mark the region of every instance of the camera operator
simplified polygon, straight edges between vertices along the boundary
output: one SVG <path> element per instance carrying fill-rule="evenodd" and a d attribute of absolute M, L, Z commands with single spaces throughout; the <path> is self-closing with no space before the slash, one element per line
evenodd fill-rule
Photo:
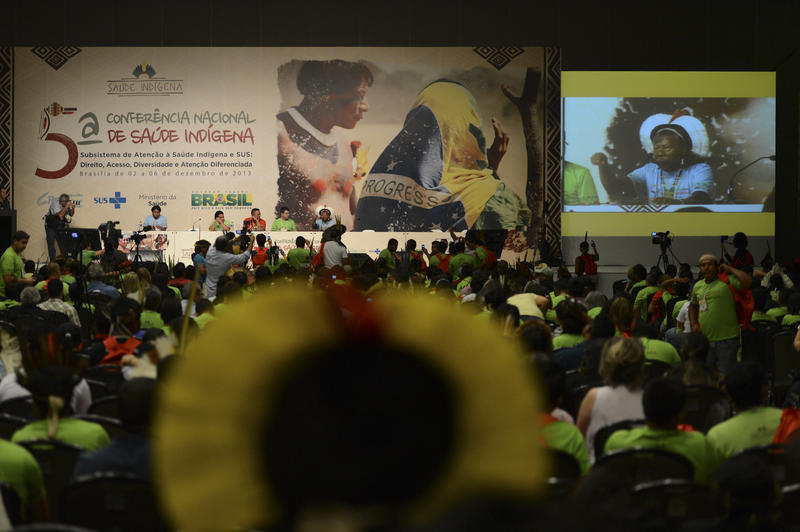
<path fill-rule="evenodd" d="M 206 286 L 208 299 L 216 296 L 217 284 L 219 277 L 223 275 L 231 266 L 246 263 L 250 258 L 254 240 L 250 239 L 247 250 L 242 253 L 237 255 L 233 253 L 232 243 L 227 236 L 223 235 L 218 237 L 215 241 L 213 249 L 209 250 L 205 258 L 207 274 Z"/>
<path fill-rule="evenodd" d="M 733 238 L 732 243 L 736 251 L 733 257 L 731 257 L 725 248 L 728 237 L 723 235 L 721 238 L 721 245 L 722 253 L 725 259 L 731 267 L 739 269 L 743 266 L 750 266 L 754 265 L 754 261 L 753 257 L 747 249 L 748 244 L 748 240 L 746 236 L 743 232 L 737 232 Z"/>
<path fill-rule="evenodd" d="M 57 242 L 63 256 L 65 253 L 65 244 L 58 231 L 63 229 L 71 222 L 71 218 L 74 214 L 75 207 L 68 194 L 61 194 L 58 199 L 53 201 L 48 212 L 45 216 L 45 225 L 46 239 L 49 258 L 51 262 L 56 260 L 56 256 L 55 243 Z"/>

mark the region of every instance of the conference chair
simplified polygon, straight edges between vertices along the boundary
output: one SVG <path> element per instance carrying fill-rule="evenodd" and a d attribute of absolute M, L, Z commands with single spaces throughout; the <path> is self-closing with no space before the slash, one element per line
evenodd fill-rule
<path fill-rule="evenodd" d="M 612 285 L 612 292 L 615 296 L 619 294 L 624 292 L 628 282 L 627 278 L 615 281 Z"/>
<path fill-rule="evenodd" d="M 650 528 L 647 523 L 655 525 L 657 529 L 678 530 L 687 522 L 699 521 L 710 522 L 721 516 L 721 510 L 709 487 L 698 484 L 690 480 L 679 478 L 654 481 L 638 484 L 634 488 L 633 502 L 641 511 L 641 518 L 637 524 L 644 528 Z"/>
<path fill-rule="evenodd" d="M 605 454 L 605 445 L 612 434 L 620 430 L 628 430 L 635 428 L 643 427 L 647 424 L 644 419 L 639 419 L 635 420 L 623 420 L 606 426 L 601 428 L 595 433 L 594 440 L 594 452 L 596 459 Z"/>
<path fill-rule="evenodd" d="M 85 450 L 79 446 L 53 439 L 38 439 L 19 443 L 28 450 L 38 462 L 43 475 L 46 490 L 51 509 L 57 509 L 60 495 L 63 489 L 70 483 L 78 456 Z"/>
<path fill-rule="evenodd" d="M 570 454 L 556 449 L 548 449 L 549 461 L 551 467 L 550 474 L 547 480 L 548 484 L 548 491 L 550 496 L 556 498 L 567 497 L 572 491 L 581 474 L 580 466 L 576 458 Z"/>
<path fill-rule="evenodd" d="M 622 479 L 632 487 L 642 483 L 673 478 L 680 478 L 693 481 L 694 475 L 694 468 L 690 461 L 682 455 L 662 449 L 654 448 L 635 447 L 630 449 L 623 449 L 604 454 L 596 460 L 594 467 L 595 471 L 603 470 L 610 471 L 616 476 Z"/>
<path fill-rule="evenodd" d="M 782 497 L 779 524 L 789 527 L 796 527 L 800 520 L 800 483 L 796 483 L 782 487 Z"/>
<path fill-rule="evenodd" d="M 84 378 L 99 381 L 105 384 L 111 394 L 115 394 L 124 381 L 120 365 L 114 364 L 99 364 L 101 365 L 92 366 L 87 369 L 84 374 Z"/>
<path fill-rule="evenodd" d="M 17 525 L 21 523 L 22 519 L 22 504 L 19 495 L 13 487 L 6 482 L 0 482 L 0 496 L 2 496 L 3 503 L 9 520 L 12 525 Z"/>
<path fill-rule="evenodd" d="M 129 474 L 115 473 L 99 473 L 78 478 L 63 491 L 60 504 L 60 519 L 66 523 L 82 526 L 98 530 L 113 530 L 122 532 L 147 531 L 157 532 L 169 530 L 163 518 L 150 482 Z"/>
<path fill-rule="evenodd" d="M 93 402 L 89 407 L 88 414 L 98 415 L 108 417 L 108 418 L 119 419 L 117 395 L 110 395 Z"/>
<path fill-rule="evenodd" d="M 563 400 L 562 408 L 570 414 L 575 419 L 577 419 L 578 411 L 583 400 L 590 389 L 602 386 L 602 383 L 599 376 L 597 382 L 584 384 L 566 392 Z"/>
<path fill-rule="evenodd" d="M 29 420 L 21 417 L 6 413 L 0 413 L 0 438 L 9 441 L 15 432 L 28 424 Z"/>
<path fill-rule="evenodd" d="M 90 389 L 92 401 L 97 401 L 108 396 L 112 395 L 108 387 L 104 382 L 92 379 L 85 379 Z"/>
<path fill-rule="evenodd" d="M 686 402 L 681 423 L 690 425 L 696 430 L 705 434 L 715 425 L 730 418 L 732 410 L 728 396 L 719 389 L 707 386 L 695 385 L 686 387 Z"/>
<path fill-rule="evenodd" d="M 755 361 L 765 367 L 767 362 L 766 358 L 767 342 L 768 335 L 779 327 L 775 322 L 764 320 L 756 320 L 751 322 L 752 329 L 744 329 L 742 332 L 742 360 Z"/>
<path fill-rule="evenodd" d="M 732 460 L 743 455 L 754 455 L 759 457 L 765 461 L 768 465 L 775 481 L 782 486 L 786 486 L 791 484 L 800 483 L 800 451 L 794 446 L 787 446 L 780 444 L 766 444 L 745 449 L 736 454 L 729 459 Z"/>
<path fill-rule="evenodd" d="M 646 383 L 655 378 L 664 376 L 669 371 L 673 368 L 671 365 L 665 362 L 658 360 L 646 360 L 645 365 L 645 383 Z"/>
<path fill-rule="evenodd" d="M 793 349 L 793 342 L 796 331 L 788 329 L 777 329 L 767 336 L 767 363 L 766 367 L 769 381 L 770 404 L 783 405 L 783 399 L 793 380 L 800 372 L 800 354 Z"/>
<path fill-rule="evenodd" d="M 33 399 L 29 396 L 19 397 L 0 402 L 0 413 L 4 413 L 31 421 L 36 419 Z"/>

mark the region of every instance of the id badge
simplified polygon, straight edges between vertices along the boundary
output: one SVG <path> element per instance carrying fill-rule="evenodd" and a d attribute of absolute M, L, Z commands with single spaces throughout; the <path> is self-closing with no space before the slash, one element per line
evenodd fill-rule
<path fill-rule="evenodd" d="M 704 298 L 699 301 L 699 310 L 700 312 L 704 312 L 708 310 L 707 300 Z"/>

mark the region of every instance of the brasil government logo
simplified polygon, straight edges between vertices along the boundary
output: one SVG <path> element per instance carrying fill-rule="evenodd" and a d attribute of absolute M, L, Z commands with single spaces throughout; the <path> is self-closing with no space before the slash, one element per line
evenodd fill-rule
<path fill-rule="evenodd" d="M 245 208 L 252 206 L 252 193 L 235 192 L 233 193 L 191 193 L 191 207 L 222 207 Z"/>

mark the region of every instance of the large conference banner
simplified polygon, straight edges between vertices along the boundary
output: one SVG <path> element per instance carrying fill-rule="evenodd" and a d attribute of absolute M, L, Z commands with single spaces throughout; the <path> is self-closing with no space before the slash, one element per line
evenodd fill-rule
<path fill-rule="evenodd" d="M 523 248 L 541 229 L 545 200 L 545 76 L 548 48 L 115 48 L 82 48 L 56 66 L 28 47 L 14 49 L 14 206 L 18 211 L 18 226 L 33 235 L 27 256 L 46 256 L 42 218 L 59 195 L 66 193 L 77 206 L 71 227 L 93 227 L 116 220 L 122 230 L 136 229 L 158 204 L 170 230 L 208 229 L 218 210 L 237 229 L 256 207 L 270 226 L 284 205 L 300 231 L 312 230 L 319 210 L 324 207 L 353 231 L 409 232 L 476 229 L 517 231 L 513 241 Z"/>

